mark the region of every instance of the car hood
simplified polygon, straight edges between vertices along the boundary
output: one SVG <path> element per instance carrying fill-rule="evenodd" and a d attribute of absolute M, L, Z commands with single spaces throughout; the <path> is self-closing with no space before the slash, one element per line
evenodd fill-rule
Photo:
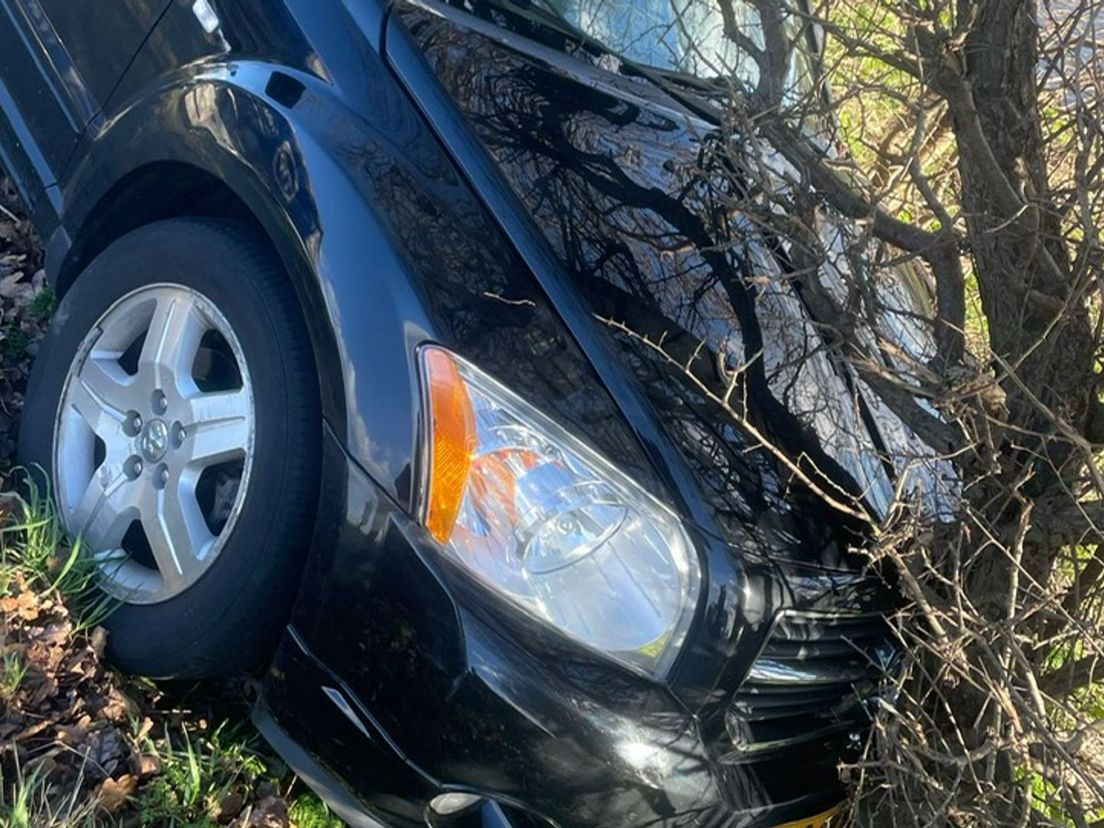
<path fill-rule="evenodd" d="M 598 326 L 605 329 L 653 407 L 665 431 L 684 456 L 722 529 L 753 534 L 769 548 L 828 566 L 839 564 L 857 529 L 801 482 L 781 456 L 802 459 L 840 500 L 858 499 L 876 516 L 889 507 L 904 459 L 930 455 L 920 441 L 865 387 L 829 345 L 819 324 L 786 271 L 777 246 L 735 206 L 742 200 L 737 179 L 727 172 L 720 131 L 653 80 L 633 74 L 615 57 L 507 4 L 475 1 L 460 12 L 443 3 L 403 3 L 397 11 L 421 51 L 579 291 Z M 820 230 L 831 256 L 828 278 L 842 286 L 850 227 L 825 217 Z"/>

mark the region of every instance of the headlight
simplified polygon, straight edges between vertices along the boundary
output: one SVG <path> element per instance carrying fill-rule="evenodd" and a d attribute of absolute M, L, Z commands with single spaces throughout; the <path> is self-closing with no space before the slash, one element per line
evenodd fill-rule
<path fill-rule="evenodd" d="M 689 540 L 677 516 L 591 449 L 483 372 L 440 347 L 426 346 L 420 351 L 427 416 L 423 478 L 423 524 L 449 555 L 486 585 L 526 612 L 589 647 L 608 654 L 629 665 L 655 672 L 666 671 L 682 643 L 696 604 L 700 571 Z"/>

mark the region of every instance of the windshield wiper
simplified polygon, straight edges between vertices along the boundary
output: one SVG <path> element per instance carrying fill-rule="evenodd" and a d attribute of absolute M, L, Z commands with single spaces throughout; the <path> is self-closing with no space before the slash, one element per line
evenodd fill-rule
<path fill-rule="evenodd" d="M 608 54 L 615 54 L 607 46 L 573 25 L 549 0 L 493 0 L 500 5 L 508 5 L 517 13 L 533 20 L 575 40 L 593 50 Z"/>
<path fill-rule="evenodd" d="M 492 5 L 533 25 L 544 27 L 575 42 L 582 48 L 594 55 L 606 55 L 616 58 L 619 64 L 619 74 L 646 82 L 667 95 L 707 122 L 719 124 L 724 118 L 719 106 L 731 93 L 731 89 L 722 79 L 708 80 L 672 70 L 664 70 L 634 61 L 611 49 L 608 45 L 579 29 L 563 16 L 549 0 L 486 0 Z"/>

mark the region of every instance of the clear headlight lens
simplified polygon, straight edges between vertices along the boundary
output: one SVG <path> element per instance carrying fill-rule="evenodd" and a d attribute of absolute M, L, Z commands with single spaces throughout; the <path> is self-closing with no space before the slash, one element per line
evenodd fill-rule
<path fill-rule="evenodd" d="M 482 582 L 524 610 L 584 644 L 638 668 L 660 673 L 669 666 L 684 638 L 697 601 L 699 567 L 688 537 L 676 516 L 598 454 L 490 377 L 441 347 L 427 346 L 420 351 L 428 419 L 424 476 L 424 524 L 450 555 Z"/>

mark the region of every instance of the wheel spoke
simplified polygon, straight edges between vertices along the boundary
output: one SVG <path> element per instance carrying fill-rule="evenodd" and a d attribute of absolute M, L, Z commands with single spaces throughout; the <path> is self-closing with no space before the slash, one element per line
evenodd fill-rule
<path fill-rule="evenodd" d="M 189 586 L 202 571 L 203 561 L 215 538 L 206 525 L 195 497 L 194 486 L 177 477 L 163 488 L 150 491 L 146 496 L 147 507 L 142 509 L 142 524 L 154 559 L 167 591 L 174 591 Z"/>
<path fill-rule="evenodd" d="M 139 372 L 151 375 L 157 388 L 185 390 L 191 383 L 191 370 L 203 336 L 208 327 L 194 299 L 186 294 L 180 293 L 158 298 L 139 360 Z"/>
<path fill-rule="evenodd" d="M 69 395 L 69 404 L 86 422 L 94 433 L 106 442 L 116 436 L 126 419 L 125 407 L 130 389 L 121 379 L 115 376 L 105 363 L 91 354 L 77 376 L 72 379 Z"/>
<path fill-rule="evenodd" d="M 121 466 L 111 467 L 104 465 L 93 477 L 71 516 L 71 525 L 82 539 L 94 552 L 118 549 L 130 524 L 138 515 L 138 504 L 128 478 Z"/>
<path fill-rule="evenodd" d="M 247 451 L 251 441 L 253 425 L 252 404 L 249 394 L 244 388 L 232 391 L 196 395 L 188 400 L 188 419 L 184 424 L 185 436 L 181 451 L 188 460 L 203 467 L 213 465 L 239 455 Z"/>

